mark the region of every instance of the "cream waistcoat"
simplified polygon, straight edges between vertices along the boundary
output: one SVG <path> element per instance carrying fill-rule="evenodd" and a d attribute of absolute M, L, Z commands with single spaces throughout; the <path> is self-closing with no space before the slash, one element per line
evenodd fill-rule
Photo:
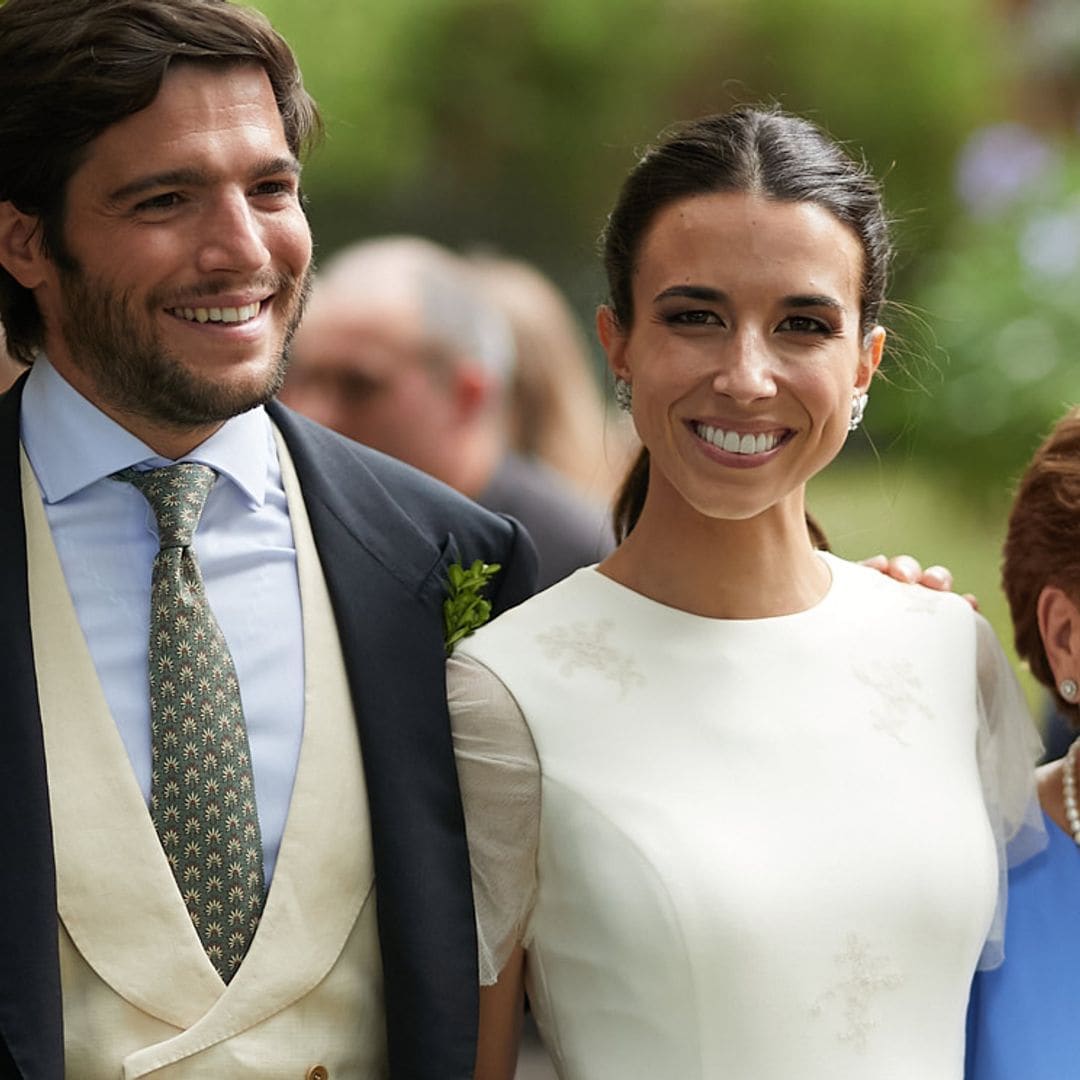
<path fill-rule="evenodd" d="M 43 725 L 55 846 L 67 1076 L 75 1080 L 189 1080 L 244 1076 L 270 1080 L 301 1080 L 318 1064 L 332 1080 L 366 1080 L 387 1075 L 381 964 L 376 924 L 370 825 L 354 715 L 332 609 L 296 476 L 282 439 L 277 442 L 295 541 L 303 612 L 305 671 L 305 709 L 303 742 L 280 854 L 260 926 L 241 968 L 227 988 L 212 966 L 190 921 L 106 703 L 68 594 L 31 468 L 22 455 L 22 483 L 35 666 Z"/>

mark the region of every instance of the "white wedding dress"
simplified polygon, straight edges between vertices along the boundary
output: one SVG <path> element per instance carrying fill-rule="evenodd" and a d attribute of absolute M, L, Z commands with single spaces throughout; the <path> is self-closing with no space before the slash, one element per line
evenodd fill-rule
<path fill-rule="evenodd" d="M 561 1078 L 575 1080 L 961 1080 L 967 990 L 981 953 L 990 966 L 1000 958 L 1000 903 L 1005 844 L 1026 856 L 1041 845 L 1041 825 L 1029 777 L 1038 746 L 1022 696 L 991 630 L 961 599 L 893 582 L 874 572 L 823 554 L 833 581 L 823 601 L 799 614 L 753 620 L 715 620 L 666 607 L 586 568 L 462 642 L 448 669 L 451 709 L 473 859 L 483 981 L 491 983 L 516 939 L 527 947 L 527 986 L 535 1018 Z"/>

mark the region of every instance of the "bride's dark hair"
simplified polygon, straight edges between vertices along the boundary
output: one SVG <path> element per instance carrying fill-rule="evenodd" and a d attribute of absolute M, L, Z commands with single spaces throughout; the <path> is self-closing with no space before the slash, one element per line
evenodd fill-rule
<path fill-rule="evenodd" d="M 646 151 L 627 176 L 602 236 L 610 309 L 620 330 L 629 331 L 634 319 L 632 287 L 633 277 L 644 236 L 657 215 L 670 204 L 698 195 L 727 192 L 753 194 L 781 202 L 811 202 L 821 206 L 854 232 L 864 252 L 860 302 L 860 330 L 865 334 L 877 324 L 884 299 L 892 248 L 879 184 L 864 162 L 853 159 L 832 139 L 812 123 L 774 107 L 740 106 L 725 114 L 710 116 L 677 126 Z M 648 486 L 649 452 L 643 448 L 628 472 L 614 504 L 614 521 L 617 538 L 624 539 L 639 518 Z M 825 537 L 808 517 L 812 539 L 821 547 Z"/>

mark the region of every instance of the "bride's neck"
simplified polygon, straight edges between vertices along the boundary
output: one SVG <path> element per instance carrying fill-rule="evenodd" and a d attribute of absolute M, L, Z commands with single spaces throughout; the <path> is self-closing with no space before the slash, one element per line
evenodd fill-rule
<path fill-rule="evenodd" d="M 645 507 L 632 532 L 600 567 L 601 572 L 637 592 L 672 607 L 712 618 L 747 619 L 790 614 L 808 609 L 823 597 L 831 581 L 828 569 L 814 551 L 807 533 L 802 501 L 774 507 L 754 518 L 740 521 L 711 519 L 697 514 L 682 515 L 678 521 Z"/>

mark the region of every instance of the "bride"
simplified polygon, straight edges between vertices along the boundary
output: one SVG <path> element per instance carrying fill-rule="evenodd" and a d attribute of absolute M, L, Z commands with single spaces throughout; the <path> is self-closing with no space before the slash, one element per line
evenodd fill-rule
<path fill-rule="evenodd" d="M 482 1009 L 477 1078 L 511 1077 L 524 987 L 558 1074 L 565 1080 L 791 1080 L 960 1080 L 967 991 L 974 969 L 1000 960 L 1004 852 L 1027 854 L 1041 842 L 1029 775 L 1037 747 L 1022 697 L 988 625 L 957 596 L 912 589 L 814 548 L 805 522 L 805 483 L 835 456 L 861 417 L 886 338 L 880 323 L 890 245 L 877 182 L 810 123 L 773 109 L 744 108 L 682 126 L 643 157 L 627 178 L 604 235 L 610 300 L 596 320 L 621 403 L 630 410 L 644 447 L 616 505 L 620 547 L 598 567 L 582 570 L 463 641 L 448 664 L 449 694 L 473 863 L 481 953 Z"/>

